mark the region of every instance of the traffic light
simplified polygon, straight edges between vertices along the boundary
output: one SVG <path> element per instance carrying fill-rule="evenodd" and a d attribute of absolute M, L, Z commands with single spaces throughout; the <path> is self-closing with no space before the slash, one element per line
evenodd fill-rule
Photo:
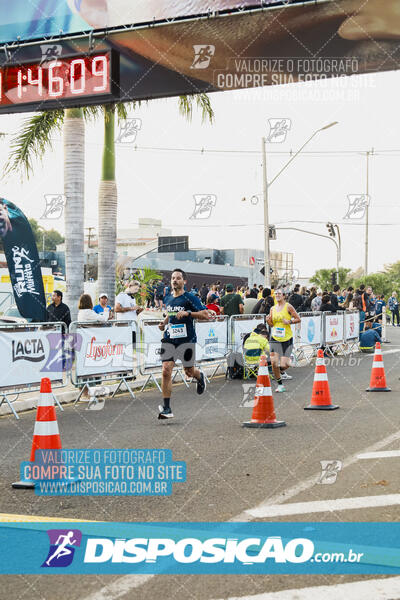
<path fill-rule="evenodd" d="M 272 240 L 276 240 L 276 229 L 275 225 L 269 225 L 269 239 Z"/>
<path fill-rule="evenodd" d="M 264 266 L 260 269 L 260 273 L 264 276 L 265 274 L 265 270 Z M 273 269 L 274 268 L 270 267 L 270 272 L 271 276 L 273 272 Z"/>
<path fill-rule="evenodd" d="M 329 236 L 330 236 L 334 238 L 335 236 L 336 238 L 336 234 L 333 223 L 332 225 L 330 222 L 326 224 L 327 230 L 328 228 Z"/>
<path fill-rule="evenodd" d="M 336 271 L 332 271 L 331 274 L 331 280 L 332 286 L 335 286 L 337 283 L 337 273 Z"/>

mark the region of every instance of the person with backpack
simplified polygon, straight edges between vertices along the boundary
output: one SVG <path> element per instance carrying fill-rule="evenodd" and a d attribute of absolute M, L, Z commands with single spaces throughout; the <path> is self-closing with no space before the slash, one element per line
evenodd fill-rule
<path fill-rule="evenodd" d="M 365 316 L 365 312 L 363 309 L 362 294 L 362 290 L 358 288 L 355 292 L 353 299 L 353 308 L 359 310 L 360 315 L 359 318 L 360 318 L 360 322 L 359 333 L 361 334 L 364 329 Z"/>
<path fill-rule="evenodd" d="M 269 315 L 271 309 L 274 305 L 274 300 L 271 294 L 271 289 L 267 287 L 262 290 L 262 297 L 252 309 L 251 314 L 264 314 Z"/>
<path fill-rule="evenodd" d="M 304 300 L 302 295 L 299 292 L 300 288 L 300 284 L 296 284 L 294 288 L 293 292 L 289 297 L 288 301 L 291 306 L 297 311 L 303 303 Z"/>

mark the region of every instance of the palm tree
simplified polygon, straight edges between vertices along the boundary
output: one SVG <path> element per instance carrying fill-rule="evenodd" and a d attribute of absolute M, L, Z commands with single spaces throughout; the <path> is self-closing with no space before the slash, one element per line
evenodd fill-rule
<path fill-rule="evenodd" d="M 85 129 L 82 110 L 78 108 L 65 110 L 64 133 L 64 192 L 66 200 L 64 212 L 65 226 L 65 249 L 66 279 L 67 287 L 65 301 L 70 308 L 72 320 L 77 319 L 78 301 L 80 296 L 83 292 L 84 270 L 84 188 L 85 166 Z"/>
<path fill-rule="evenodd" d="M 33 172 L 33 161 L 38 158 L 43 159 L 46 150 L 52 146 L 51 137 L 55 130 L 60 130 L 64 123 L 65 181 L 66 209 L 65 214 L 67 297 L 74 312 L 79 297 L 83 290 L 84 238 L 84 192 L 83 185 L 84 163 L 84 127 L 83 120 L 89 121 L 98 116 L 102 111 L 104 120 L 104 137 L 102 174 L 99 191 L 98 260 L 98 288 L 108 293 L 110 301 L 114 300 L 115 288 L 117 213 L 117 190 L 115 178 L 115 119 L 117 114 L 118 121 L 126 119 L 129 108 L 135 108 L 136 102 L 77 108 L 76 109 L 54 110 L 41 112 L 26 120 L 21 129 L 11 142 L 11 150 L 4 173 L 19 172 L 28 179 Z M 179 96 L 179 112 L 190 121 L 192 117 L 194 101 L 202 113 L 202 122 L 208 120 L 211 124 L 215 118 L 208 96 L 204 94 Z"/>

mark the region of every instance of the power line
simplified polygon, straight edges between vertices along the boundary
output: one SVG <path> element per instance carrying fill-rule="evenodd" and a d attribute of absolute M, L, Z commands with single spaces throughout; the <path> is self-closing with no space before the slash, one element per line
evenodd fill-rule
<path fill-rule="evenodd" d="M 116 143 L 116 148 L 125 148 L 130 150 L 139 151 L 173 152 L 192 153 L 203 155 L 208 154 L 260 155 L 262 151 L 256 150 L 244 150 L 209 148 L 202 147 L 196 148 L 189 148 L 146 146 L 141 146 L 128 144 Z M 318 150 L 302 151 L 301 155 L 318 156 L 346 156 L 351 155 L 355 156 L 364 155 L 368 151 L 355 149 L 351 150 Z M 395 157 L 400 156 L 400 149 L 389 149 L 375 150 L 374 148 L 373 156 L 384 156 Z M 292 149 L 283 151 L 268 149 L 268 155 L 278 155 L 291 156 L 296 152 Z M 85 141 L 85 145 L 94 146 L 102 146 L 102 143 L 92 142 Z M 51 138 L 51 142 L 62 142 L 61 138 Z M 8 133 L 4 133 L 4 135 L 15 135 Z"/>

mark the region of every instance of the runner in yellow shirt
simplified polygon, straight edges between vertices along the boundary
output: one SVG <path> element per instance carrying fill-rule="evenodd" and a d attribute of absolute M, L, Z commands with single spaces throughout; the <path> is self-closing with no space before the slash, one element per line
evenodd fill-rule
<path fill-rule="evenodd" d="M 282 383 L 282 378 L 281 371 L 285 372 L 291 365 L 290 357 L 293 347 L 293 333 L 291 328 L 291 324 L 300 322 L 300 318 L 293 306 L 285 301 L 282 288 L 275 289 L 275 296 L 276 304 L 272 307 L 266 321 L 271 327 L 270 353 L 273 372 L 278 384 L 277 392 L 282 392 L 286 391 Z"/>

